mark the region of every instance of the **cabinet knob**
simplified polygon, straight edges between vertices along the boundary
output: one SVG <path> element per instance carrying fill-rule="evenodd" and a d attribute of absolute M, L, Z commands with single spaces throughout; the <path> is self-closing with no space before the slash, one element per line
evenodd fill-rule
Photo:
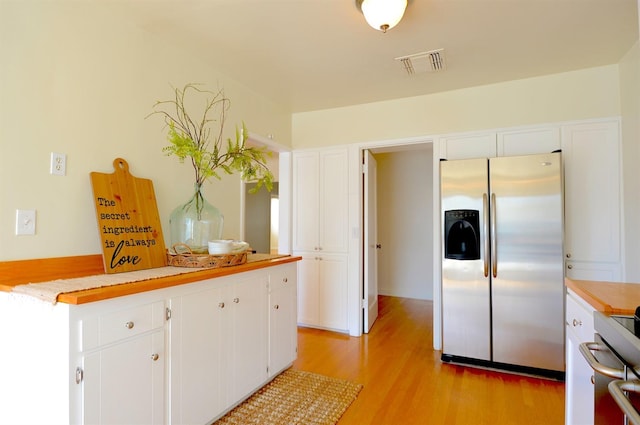
<path fill-rule="evenodd" d="M 571 254 L 569 253 L 567 253 L 566 256 L 566 258 L 571 258 Z"/>
<path fill-rule="evenodd" d="M 239 297 L 238 299 L 237 297 L 233 299 L 233 302 L 237 304 L 238 302 L 239 304 Z"/>
<path fill-rule="evenodd" d="M 591 383 L 595 385 L 595 379 L 594 375 L 591 375 L 590 379 Z"/>
<path fill-rule="evenodd" d="M 159 355 L 156 353 L 155 353 L 151 355 L 151 359 L 154 361 L 157 361 L 159 359 Z"/>
<path fill-rule="evenodd" d="M 579 320 L 574 318 L 572 322 L 572 323 L 574 327 L 578 326 L 582 326 L 582 322 Z"/>
<path fill-rule="evenodd" d="M 573 267 L 571 264 L 566 267 L 571 270 Z"/>
<path fill-rule="evenodd" d="M 130 329 L 134 328 L 134 322 L 130 321 L 129 321 L 125 323 L 125 327 L 128 329 Z"/>
<path fill-rule="evenodd" d="M 224 302 L 220 302 L 218 305 L 218 307 L 222 309 L 223 308 L 225 307 L 225 303 Z"/>
<path fill-rule="evenodd" d="M 287 283 L 288 281 L 288 280 L 286 277 L 282 279 L 283 283 Z"/>
<path fill-rule="evenodd" d="M 279 309 L 279 305 L 275 304 L 277 305 L 274 305 L 274 309 L 277 310 Z"/>

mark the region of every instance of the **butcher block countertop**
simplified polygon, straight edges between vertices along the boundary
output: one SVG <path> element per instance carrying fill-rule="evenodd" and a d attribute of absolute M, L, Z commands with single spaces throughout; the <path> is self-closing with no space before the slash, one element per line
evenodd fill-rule
<path fill-rule="evenodd" d="M 633 315 L 635 311 L 636 307 L 640 306 L 640 284 L 632 283 L 608 282 L 577 280 L 565 278 L 565 285 L 586 301 L 597 310 L 606 314 Z"/>
<path fill-rule="evenodd" d="M 287 263 L 299 261 L 301 257 L 281 255 L 274 256 L 266 254 L 249 254 L 246 263 L 235 266 L 216 268 L 190 268 L 186 273 L 121 284 L 110 286 L 63 293 L 57 296 L 57 302 L 78 305 L 98 301 L 195 282 L 206 279 L 215 278 Z M 59 279 L 72 279 L 104 275 L 104 268 L 101 254 L 81 256 L 12 261 L 0 262 L 0 291 L 7 292 L 13 292 L 16 286 L 30 284 L 45 283 Z"/>

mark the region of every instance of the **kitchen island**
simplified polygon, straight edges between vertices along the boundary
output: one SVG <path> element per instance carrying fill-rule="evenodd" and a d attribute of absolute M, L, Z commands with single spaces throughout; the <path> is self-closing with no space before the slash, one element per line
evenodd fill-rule
<path fill-rule="evenodd" d="M 246 264 L 224 268 L 178 270 L 178 274 L 104 287 L 61 293 L 50 303 L 14 290 L 28 283 L 45 285 L 57 279 L 81 280 L 92 279 L 103 272 L 101 255 L 0 263 L 0 375 L 1 423 L 209 423 L 222 415 L 292 364 L 297 353 L 296 296 L 297 256 L 249 256 Z"/>

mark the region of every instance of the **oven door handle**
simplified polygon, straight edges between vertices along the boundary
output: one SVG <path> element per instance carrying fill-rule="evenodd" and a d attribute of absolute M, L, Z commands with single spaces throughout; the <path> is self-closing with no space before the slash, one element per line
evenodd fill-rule
<path fill-rule="evenodd" d="M 636 393 L 640 393 L 640 380 L 629 380 L 625 381 L 621 380 L 616 380 L 608 383 L 608 390 L 617 404 L 629 420 L 629 421 L 635 425 L 640 425 L 640 415 L 633 406 L 627 397 L 625 396 L 624 391 Z"/>
<path fill-rule="evenodd" d="M 598 361 L 590 351 L 604 351 L 601 344 L 594 342 L 586 342 L 579 345 L 579 350 L 582 355 L 593 370 L 601 374 L 612 378 L 619 379 L 624 378 L 624 369 L 618 369 L 606 366 L 598 362 Z"/>

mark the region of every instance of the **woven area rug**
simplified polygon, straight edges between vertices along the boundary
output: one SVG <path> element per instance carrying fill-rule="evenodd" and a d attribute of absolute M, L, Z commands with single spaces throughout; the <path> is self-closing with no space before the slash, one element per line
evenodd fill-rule
<path fill-rule="evenodd" d="M 271 382 L 215 423 L 216 425 L 229 424 L 241 425 L 250 424 L 272 425 L 309 424 L 335 424 L 355 399 L 363 386 L 343 380 L 307 372 L 289 369 L 278 376 Z"/>

